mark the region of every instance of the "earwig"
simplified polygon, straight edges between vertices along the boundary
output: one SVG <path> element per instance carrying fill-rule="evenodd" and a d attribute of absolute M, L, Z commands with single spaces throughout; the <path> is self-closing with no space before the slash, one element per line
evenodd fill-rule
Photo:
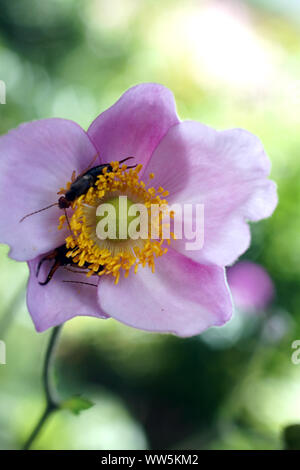
<path fill-rule="evenodd" d="M 70 257 L 67 257 L 67 253 L 76 249 L 76 246 L 73 250 L 66 247 L 66 243 L 57 248 L 52 252 L 41 259 L 38 264 L 36 272 L 36 277 L 40 276 L 39 275 L 40 269 L 43 263 L 48 260 L 55 260 L 44 282 L 39 282 L 39 284 L 43 286 L 48 284 L 51 280 L 54 274 L 59 267 L 64 266 L 74 266 L 78 268 L 78 265 L 74 263 Z M 86 262 L 80 268 L 84 269 L 88 269 L 90 267 L 90 263 Z M 94 273 L 97 274 L 103 270 L 103 266 L 99 266 L 99 269 Z"/>
<path fill-rule="evenodd" d="M 26 218 L 55 206 L 57 206 L 65 212 L 66 218 L 68 220 L 66 209 L 70 207 L 73 202 L 79 197 L 84 194 L 86 194 L 88 190 L 96 184 L 98 177 L 102 174 L 104 169 L 106 168 L 108 173 L 113 171 L 112 165 L 108 164 L 101 164 L 89 169 L 84 170 L 77 178 L 73 180 L 70 187 L 65 193 L 65 194 L 59 197 L 58 202 L 52 204 L 41 209 L 28 214 L 23 217 L 19 222 L 23 222 Z M 130 159 L 135 157 L 128 157 L 118 162 L 121 164 Z M 127 167 L 128 169 L 136 167 L 136 165 Z M 61 192 L 57 193 L 61 195 Z M 96 159 L 94 157 L 93 161 Z"/>

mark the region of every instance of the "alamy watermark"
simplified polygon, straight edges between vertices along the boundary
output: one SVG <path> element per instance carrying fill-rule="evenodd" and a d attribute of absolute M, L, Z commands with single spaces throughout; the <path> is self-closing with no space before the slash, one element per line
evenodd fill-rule
<path fill-rule="evenodd" d="M 291 356 L 291 360 L 294 365 L 299 365 L 300 363 L 300 340 L 296 340 L 292 342 L 291 348 L 295 350 L 292 354 Z"/>
<path fill-rule="evenodd" d="M 6 346 L 5 342 L 0 340 L 0 365 L 5 365 L 6 363 Z"/>
<path fill-rule="evenodd" d="M 6 85 L 4 81 L 2 80 L 0 80 L 0 104 L 6 104 Z"/>
<path fill-rule="evenodd" d="M 121 240 L 130 239 L 135 240 L 142 239 L 146 240 L 148 239 L 157 240 L 161 239 L 168 240 L 172 238 L 176 240 L 185 240 L 185 250 L 190 251 L 199 250 L 203 248 L 204 240 L 204 204 L 182 204 L 163 205 L 153 204 L 149 207 L 140 203 L 128 203 L 127 196 L 119 196 L 118 201 L 118 208 L 112 203 L 103 203 L 98 206 L 96 210 L 96 234 L 99 240 Z"/>

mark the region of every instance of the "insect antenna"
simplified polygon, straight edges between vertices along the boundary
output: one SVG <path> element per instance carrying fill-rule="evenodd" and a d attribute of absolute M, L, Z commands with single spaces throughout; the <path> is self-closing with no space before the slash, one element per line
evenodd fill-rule
<path fill-rule="evenodd" d="M 39 213 L 52 207 L 57 206 L 58 206 L 58 203 L 54 203 L 50 205 L 39 210 L 33 212 L 26 215 L 20 219 L 19 223 L 23 222 L 26 218 L 38 213 Z"/>
<path fill-rule="evenodd" d="M 119 164 L 123 163 L 128 160 L 131 159 L 135 158 L 132 156 L 129 157 L 127 157 L 122 160 L 118 162 Z"/>
<path fill-rule="evenodd" d="M 63 267 L 63 268 L 68 271 L 73 273 L 82 274 L 86 272 L 86 271 L 83 270 L 87 268 L 82 267 L 82 270 L 79 270 L 80 269 L 78 266 L 78 270 L 76 270 L 71 268 L 69 268 L 66 266 Z"/>
<path fill-rule="evenodd" d="M 91 286 L 98 287 L 97 285 L 90 283 L 83 282 L 79 281 L 70 281 L 64 280 L 61 282 L 68 283 L 73 283 L 87 285 Z"/>

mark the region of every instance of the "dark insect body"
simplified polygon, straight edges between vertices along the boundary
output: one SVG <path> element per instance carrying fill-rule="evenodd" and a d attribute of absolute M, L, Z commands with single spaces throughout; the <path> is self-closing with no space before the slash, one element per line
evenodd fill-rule
<path fill-rule="evenodd" d="M 103 164 L 92 168 L 84 173 L 83 175 L 79 175 L 71 185 L 69 190 L 66 191 L 65 195 L 60 197 L 58 201 L 58 205 L 60 209 L 69 208 L 72 203 L 76 199 L 82 195 L 87 193 L 88 190 L 95 185 L 99 176 L 103 174 L 103 170 L 106 168 L 107 173 L 114 171 L 110 164 Z"/>
<path fill-rule="evenodd" d="M 95 185 L 99 176 L 104 174 L 103 171 L 106 167 L 106 172 L 108 173 L 113 171 L 112 165 L 108 164 L 102 164 L 86 170 L 77 177 L 71 184 L 70 188 L 66 191 L 64 195 L 59 198 L 58 202 L 26 215 L 19 221 L 21 222 L 28 217 L 48 209 L 52 207 L 57 205 L 61 209 L 63 209 L 66 213 L 66 209 L 70 207 L 73 202 L 79 197 L 84 194 L 86 194 L 89 189 Z M 118 162 L 121 164 L 130 159 L 135 157 L 128 157 Z M 132 168 L 137 165 L 133 165 L 126 168 Z"/>
<path fill-rule="evenodd" d="M 66 247 L 66 244 L 63 244 L 52 252 L 41 259 L 37 267 L 36 273 L 36 277 L 38 277 L 41 267 L 44 262 L 48 260 L 55 260 L 49 272 L 45 281 L 38 283 L 43 286 L 48 284 L 52 278 L 57 269 L 61 266 L 71 266 L 76 267 L 83 270 L 90 268 L 90 263 L 86 262 L 85 261 L 84 265 L 79 267 L 77 264 L 73 263 L 72 258 L 66 256 L 69 251 L 73 251 Z M 99 269 L 94 273 L 97 274 L 103 270 L 103 266 L 99 266 Z M 71 282 L 77 282 L 75 281 L 68 281 Z M 79 273 L 81 271 L 75 271 Z M 86 283 L 81 283 L 84 284 Z"/>
<path fill-rule="evenodd" d="M 24 216 L 20 221 L 21 222 L 25 219 L 30 216 L 48 209 L 54 206 L 57 206 L 65 211 L 66 219 L 68 220 L 66 211 L 77 198 L 84 194 L 86 194 L 89 189 L 95 185 L 99 176 L 104 174 L 103 171 L 106 167 L 106 172 L 112 172 L 114 168 L 109 164 L 101 164 L 87 169 L 75 179 L 73 180 L 74 176 L 72 176 L 72 182 L 69 189 L 59 198 L 58 202 L 50 205 L 44 208 Z M 39 284 L 43 286 L 48 284 L 56 271 L 60 266 L 64 267 L 69 266 L 76 267 L 82 270 L 90 268 L 90 263 L 85 262 L 83 266 L 79 266 L 73 262 L 71 258 L 67 257 L 67 253 L 71 250 L 63 244 L 41 259 L 37 267 L 36 277 L 38 277 L 42 264 L 48 260 L 55 260 L 44 282 L 39 282 Z M 80 284 L 93 285 L 88 283 L 73 281 L 62 281 L 65 282 L 71 282 Z M 135 157 L 128 157 L 118 162 L 120 164 Z M 99 269 L 93 273 L 97 274 L 103 270 L 103 266 L 99 266 Z M 126 168 L 133 168 L 137 165 L 135 165 Z M 81 271 L 75 271 L 73 272 L 81 273 Z"/>

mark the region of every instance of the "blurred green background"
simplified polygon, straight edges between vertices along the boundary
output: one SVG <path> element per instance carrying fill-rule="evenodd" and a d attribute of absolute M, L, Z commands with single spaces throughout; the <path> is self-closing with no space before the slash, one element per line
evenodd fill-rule
<path fill-rule="evenodd" d="M 282 433 L 286 426 L 300 422 L 300 367 L 291 362 L 291 343 L 300 337 L 300 222 L 299 218 L 300 178 L 300 2 L 296 0 L 200 1 L 184 0 L 24 0 L 20 1 L 0 0 L 0 77 L 7 85 L 6 105 L 0 105 L 0 134 L 24 121 L 56 116 L 73 119 L 86 128 L 97 115 L 112 104 L 130 86 L 145 81 L 161 82 L 174 92 L 181 119 L 195 119 L 217 128 L 243 127 L 260 136 L 273 163 L 272 177 L 278 182 L 280 203 L 272 218 L 252 226 L 253 244 L 243 258 L 252 260 L 266 267 L 275 285 L 276 296 L 266 311 L 252 315 L 236 311 L 234 320 L 227 326 L 211 333 L 188 339 L 146 333 L 125 327 L 113 320 L 103 321 L 90 318 L 75 319 L 64 326 L 56 361 L 56 379 L 60 396 L 65 397 L 79 393 L 93 400 L 96 406 L 76 417 L 63 410 L 52 417 L 33 447 L 38 449 L 279 449 L 283 447 Z M 0 449 L 20 449 L 45 405 L 40 377 L 49 332 L 37 335 L 25 306 L 24 293 L 28 271 L 25 263 L 16 263 L 7 257 L 8 247 L 0 245 L 0 339 L 7 343 L 7 365 L 0 365 Z"/>

